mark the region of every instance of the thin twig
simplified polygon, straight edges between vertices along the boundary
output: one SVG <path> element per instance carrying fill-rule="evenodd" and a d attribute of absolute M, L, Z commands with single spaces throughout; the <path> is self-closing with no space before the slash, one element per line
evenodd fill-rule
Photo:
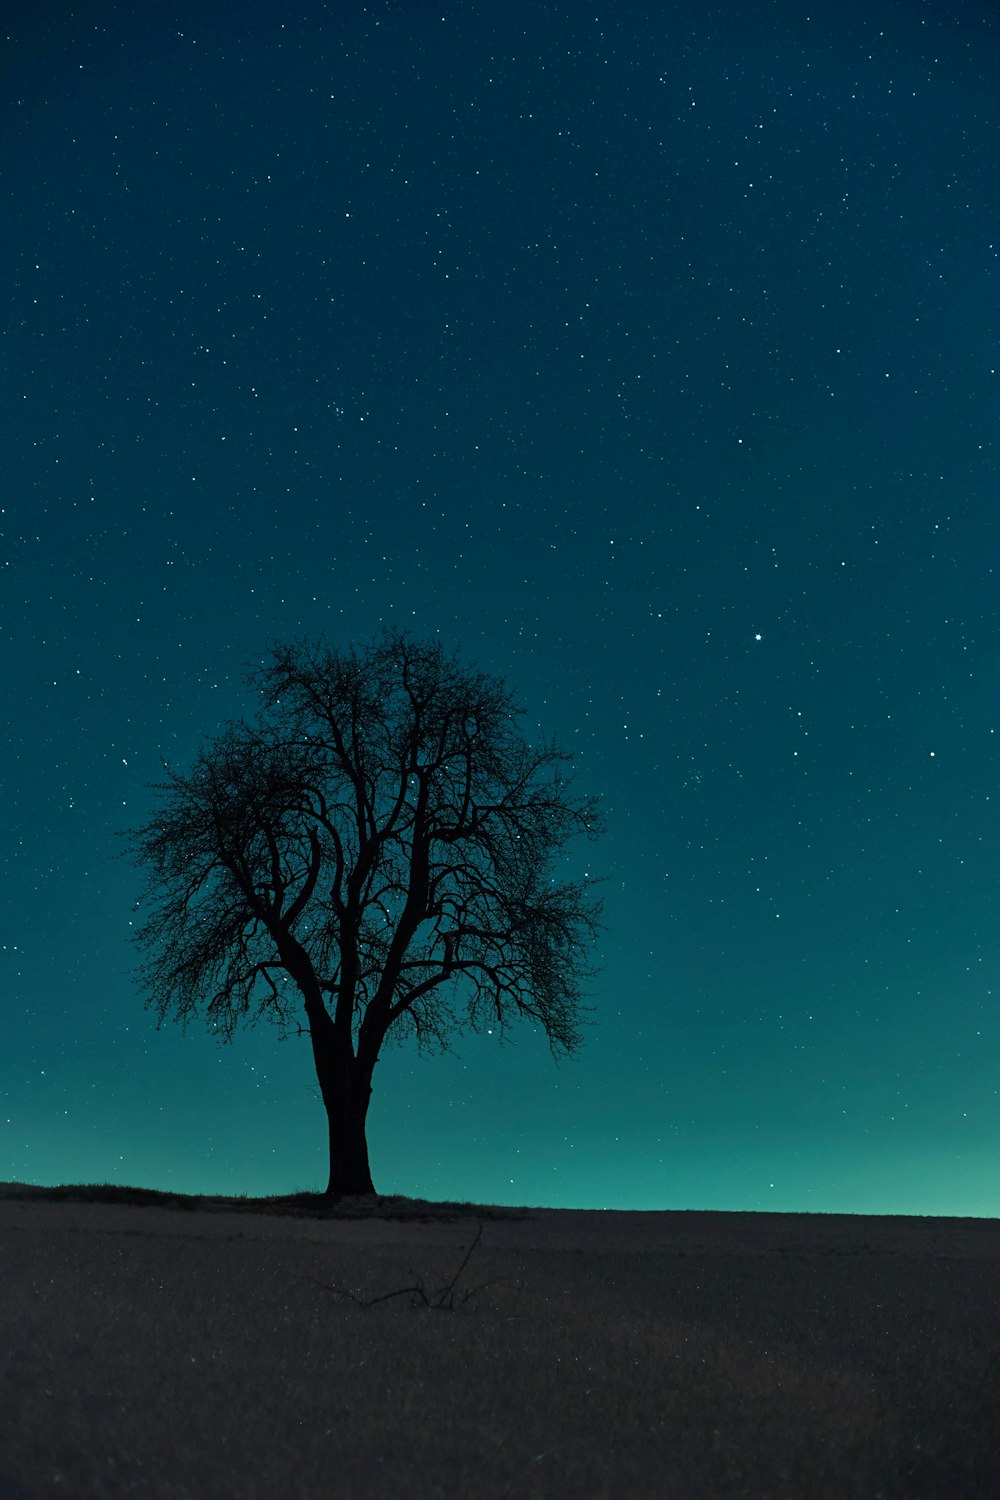
<path fill-rule="evenodd" d="M 410 1268 L 410 1274 L 415 1277 L 414 1284 L 368 1298 L 363 1298 L 350 1291 L 321 1282 L 311 1277 L 300 1277 L 295 1279 L 307 1281 L 337 1295 L 349 1298 L 358 1305 L 367 1308 L 401 1295 L 419 1298 L 413 1305 L 420 1305 L 439 1310 L 455 1311 L 455 1294 L 458 1282 L 481 1238 L 483 1225 L 481 1220 L 477 1232 L 450 1281 L 430 1298 L 426 1292 L 423 1279 Z M 492 1286 L 510 1284 L 505 1282 L 488 1282 L 464 1291 L 459 1304 L 463 1305 L 475 1294 Z"/>

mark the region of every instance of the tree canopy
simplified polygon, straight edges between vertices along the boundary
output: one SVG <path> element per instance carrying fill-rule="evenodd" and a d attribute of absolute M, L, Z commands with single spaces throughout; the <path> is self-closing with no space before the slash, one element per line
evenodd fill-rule
<path fill-rule="evenodd" d="M 374 1067 L 384 1042 L 414 1035 L 420 1047 L 442 1048 L 461 1026 L 506 1028 L 517 1017 L 540 1024 L 556 1058 L 580 1044 L 588 950 L 601 925 L 592 879 L 558 880 L 555 862 L 575 835 L 595 838 L 603 825 L 596 798 L 574 798 L 566 768 L 571 757 L 551 740 L 533 747 L 518 731 L 519 710 L 502 680 L 465 667 L 437 642 L 420 643 L 391 628 L 369 646 L 338 651 L 324 642 L 276 644 L 248 681 L 259 696 L 256 716 L 232 723 L 201 750 L 189 773 L 167 768 L 154 816 L 131 836 L 131 849 L 148 876 L 137 940 L 144 955 L 140 976 L 159 1025 L 170 1012 L 184 1023 L 200 1008 L 223 1039 L 230 1040 L 239 1021 L 266 1017 L 310 1036 L 320 1088 L 331 1124 L 331 1191 L 338 1191 L 335 1152 L 351 1157 L 345 1137 L 364 1124 Z"/>

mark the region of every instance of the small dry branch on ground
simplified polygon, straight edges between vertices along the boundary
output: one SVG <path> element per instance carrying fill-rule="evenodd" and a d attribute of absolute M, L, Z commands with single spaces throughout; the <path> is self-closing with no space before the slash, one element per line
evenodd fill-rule
<path fill-rule="evenodd" d="M 483 1225 L 480 1221 L 476 1234 L 457 1269 L 447 1284 L 432 1294 L 428 1294 L 422 1277 L 410 1268 L 408 1273 L 415 1278 L 413 1284 L 371 1297 L 363 1298 L 350 1291 L 318 1281 L 311 1277 L 302 1277 L 297 1279 L 308 1281 L 339 1296 L 347 1297 L 360 1306 L 367 1308 L 399 1296 L 408 1295 L 412 1306 L 423 1306 L 430 1309 L 454 1311 L 456 1307 L 465 1305 L 476 1294 L 496 1285 L 511 1285 L 506 1282 L 487 1282 L 474 1287 L 464 1289 L 459 1296 L 457 1284 L 481 1238 Z"/>

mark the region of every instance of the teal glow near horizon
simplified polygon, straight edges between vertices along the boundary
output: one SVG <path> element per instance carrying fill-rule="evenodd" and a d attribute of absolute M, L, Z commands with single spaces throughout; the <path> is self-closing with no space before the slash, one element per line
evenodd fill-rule
<path fill-rule="evenodd" d="M 12 426 L 4 462 L 2 632 L 7 710 L 0 745 L 1 955 L 7 1026 L 0 1068 L 0 1178 L 40 1183 L 108 1181 L 194 1193 L 263 1195 L 324 1186 L 327 1138 L 307 1045 L 263 1024 L 221 1049 L 201 1023 L 157 1030 L 131 975 L 130 923 L 139 886 L 114 831 L 146 819 L 163 758 L 185 768 L 203 739 L 251 706 L 242 675 L 276 637 L 367 641 L 389 620 L 504 678 L 525 708 L 524 731 L 572 749 L 579 790 L 603 795 L 609 833 L 569 862 L 609 878 L 590 1029 L 579 1054 L 557 1066 L 537 1032 L 455 1037 L 453 1056 L 388 1051 L 377 1068 L 368 1139 L 379 1192 L 555 1207 L 1000 1215 L 997 509 L 997 16 L 982 5 L 847 4 L 812 18 L 786 0 L 687 18 L 629 2 L 598 16 L 572 5 L 324 5 L 217 13 L 186 5 L 90 20 L 64 12 L 7 23 L 16 83 L 7 112 L 6 365 Z"/>

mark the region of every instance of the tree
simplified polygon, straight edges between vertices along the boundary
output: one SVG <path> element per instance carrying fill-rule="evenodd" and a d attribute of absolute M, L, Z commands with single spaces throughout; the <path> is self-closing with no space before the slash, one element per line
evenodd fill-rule
<path fill-rule="evenodd" d="M 572 837 L 602 831 L 596 799 L 574 799 L 563 766 L 572 758 L 552 741 L 533 748 L 517 733 L 518 708 L 501 680 L 464 668 L 437 643 L 413 643 L 404 632 L 387 628 L 381 640 L 340 653 L 322 642 L 273 645 L 267 662 L 247 679 L 260 695 L 255 720 L 233 722 L 200 752 L 189 775 L 167 771 L 156 816 L 131 833 L 130 850 L 148 875 L 137 941 L 146 958 L 139 970 L 159 1027 L 172 1008 L 184 1026 L 201 1005 L 221 1040 L 230 1041 L 240 1017 L 269 1018 L 308 1036 L 329 1128 L 329 1195 L 373 1194 L 365 1129 L 374 1073 L 383 1044 L 415 1034 L 419 1049 L 448 1048 L 448 1036 L 460 1026 L 505 1028 L 518 1015 L 540 1023 L 556 1060 L 579 1046 L 586 947 L 602 925 L 590 878 L 559 882 L 554 861 Z"/>

